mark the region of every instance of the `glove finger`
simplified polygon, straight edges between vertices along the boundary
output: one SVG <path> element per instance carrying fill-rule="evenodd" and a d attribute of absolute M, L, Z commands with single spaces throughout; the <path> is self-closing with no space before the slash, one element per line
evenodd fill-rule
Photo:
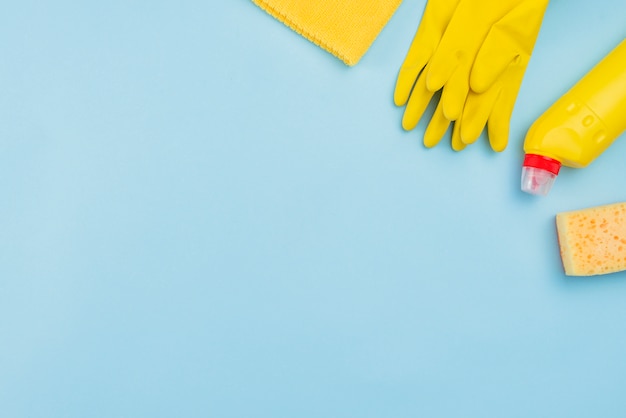
<path fill-rule="evenodd" d="M 443 105 L 441 100 L 440 100 L 434 113 L 428 125 L 424 135 L 424 144 L 427 148 L 431 148 L 437 145 L 443 137 L 449 128 L 450 122 L 445 116 L 443 110 Z"/>
<path fill-rule="evenodd" d="M 470 83 L 472 90 L 481 93 L 487 90 L 507 68 L 511 64 L 523 66 L 527 65 L 535 43 L 547 5 L 548 0 L 528 0 L 521 3 L 492 26 L 477 55 L 470 76 Z"/>
<path fill-rule="evenodd" d="M 396 106 L 401 106 L 406 104 L 408 100 L 415 83 L 415 81 L 418 77 L 423 67 L 417 66 L 413 67 L 402 68 L 399 73 L 398 76 L 394 92 L 394 102 Z"/>
<path fill-rule="evenodd" d="M 525 72 L 525 68 L 517 65 L 511 65 L 506 71 L 501 82 L 502 86 L 499 93 L 495 99 L 488 122 L 488 131 L 490 143 L 493 150 L 497 152 L 503 151 L 507 147 L 509 132 L 510 122 L 512 114 Z"/>
<path fill-rule="evenodd" d="M 433 52 L 437 46 L 451 18 L 454 10 L 459 0 L 441 0 L 437 1 L 429 1 L 426 6 L 422 19 L 399 72 L 394 92 L 394 103 L 398 106 L 406 104 L 417 78 L 431 57 Z"/>
<path fill-rule="evenodd" d="M 494 113 L 487 123 L 489 140 L 492 149 L 497 152 L 500 152 L 504 150 L 508 144 L 509 128 L 510 124 L 511 112 L 503 111 L 499 111 Z"/>
<path fill-rule="evenodd" d="M 469 92 L 469 86 L 466 73 L 459 68 L 449 79 L 444 87 L 442 92 L 443 112 L 447 119 L 451 121 L 457 120 L 461 115 L 463 108 Z"/>
<path fill-rule="evenodd" d="M 499 94 L 501 86 L 497 84 L 484 93 L 480 94 L 470 91 L 463 111 L 460 135 L 462 142 L 469 145 L 475 142 L 480 136 L 486 125 Z"/>
<path fill-rule="evenodd" d="M 403 115 L 402 126 L 405 130 L 413 130 L 418 123 L 431 100 L 434 94 L 427 89 L 425 85 L 425 78 L 423 74 L 418 79 L 412 91 Z"/>
<path fill-rule="evenodd" d="M 478 54 L 473 66 L 470 77 L 470 85 L 472 90 L 478 93 L 486 92 L 496 81 L 509 66 L 512 63 L 519 59 L 519 56 L 513 48 L 509 48 L 503 44 L 509 43 L 506 35 L 500 36 L 494 34 L 500 31 L 494 28 L 490 33 L 491 37 L 486 40 Z"/>
<path fill-rule="evenodd" d="M 437 41 L 433 39 L 428 35 L 421 36 L 420 33 L 427 32 L 419 30 L 399 71 L 394 92 L 394 102 L 397 106 L 401 106 L 407 103 L 409 97 L 418 77 L 426 65 L 430 58 Z"/>
<path fill-rule="evenodd" d="M 430 61 L 430 68 L 427 73 L 427 86 L 430 91 L 438 91 L 443 87 L 459 65 L 461 57 L 460 51 L 464 51 L 463 39 L 458 36 L 464 24 L 463 20 L 464 14 L 456 9 L 440 42 Z M 460 8 L 462 9 L 464 3 L 461 3 Z"/>
<path fill-rule="evenodd" d="M 497 152 L 503 151 L 506 147 L 508 143 L 510 124 L 513 108 L 517 93 L 512 91 L 502 90 L 495 103 L 488 122 L 488 132 L 490 144 L 493 150 Z"/>
<path fill-rule="evenodd" d="M 454 122 L 454 124 L 451 142 L 452 149 L 455 151 L 462 151 L 466 146 L 467 145 L 462 142 L 460 132 L 462 128 L 462 124 L 460 120 L 458 120 Z"/>
<path fill-rule="evenodd" d="M 459 61 L 456 56 L 446 55 L 439 55 L 439 59 L 431 61 L 434 65 L 427 73 L 427 88 L 432 92 L 440 90 L 454 73 L 459 65 Z M 435 68 L 435 70 L 431 69 Z"/>

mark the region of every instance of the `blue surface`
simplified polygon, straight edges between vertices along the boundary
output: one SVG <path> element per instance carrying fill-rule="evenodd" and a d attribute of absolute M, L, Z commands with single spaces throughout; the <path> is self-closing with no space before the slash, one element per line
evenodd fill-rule
<path fill-rule="evenodd" d="M 0 392 L 0 416 L 10 418 L 161 417 L 626 417 L 626 273 L 590 278 L 567 278 L 562 272 L 554 226 L 556 212 L 626 200 L 626 141 L 622 137 L 588 169 L 563 170 L 548 198 L 534 198 L 519 191 L 522 140 L 531 122 L 625 36 L 625 1 L 552 1 L 514 112 L 509 148 L 501 154 L 493 154 L 484 139 L 461 153 L 452 152 L 448 141 L 429 151 L 420 144 L 425 123 L 409 134 L 400 128 L 402 110 L 391 103 L 395 77 L 420 19 L 424 0 L 405 0 L 362 61 L 351 69 L 269 17 L 249 1 L 42 2 L 25 0 L 0 6 Z"/>

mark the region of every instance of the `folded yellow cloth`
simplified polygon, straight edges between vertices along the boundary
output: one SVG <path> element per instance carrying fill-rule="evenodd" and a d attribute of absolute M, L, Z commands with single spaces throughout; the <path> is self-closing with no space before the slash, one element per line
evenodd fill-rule
<path fill-rule="evenodd" d="M 295 31 L 339 58 L 348 65 L 355 65 L 365 53 L 398 7 L 402 0 L 253 0 L 254 3 Z"/>

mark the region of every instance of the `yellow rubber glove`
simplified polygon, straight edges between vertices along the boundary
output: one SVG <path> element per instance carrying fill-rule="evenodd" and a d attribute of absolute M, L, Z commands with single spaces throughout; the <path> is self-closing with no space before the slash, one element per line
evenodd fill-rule
<path fill-rule="evenodd" d="M 492 26 L 476 57 L 471 71 L 469 83 L 471 88 L 463 109 L 461 119 L 456 122 L 453 134 L 453 143 L 471 144 L 477 140 L 487 124 L 490 145 L 494 151 L 503 151 L 508 143 L 510 120 L 517 96 L 536 41 L 549 0 L 525 0 Z"/>
<path fill-rule="evenodd" d="M 484 94 L 491 104 L 500 96 L 496 86 L 510 86 L 506 89 L 514 103 L 528 59 L 519 59 L 516 52 L 511 56 L 509 52 L 518 50 L 527 51 L 529 57 L 538 31 L 538 25 L 528 25 L 537 30 L 525 28 L 526 22 L 522 17 L 529 17 L 522 12 L 533 12 L 531 20 L 541 22 L 547 0 L 429 0 L 421 23 L 398 76 L 394 97 L 395 105 L 402 105 L 408 101 L 401 125 L 409 131 L 416 126 L 436 91 L 443 89 L 441 98 L 425 134 L 424 143 L 427 147 L 435 146 L 448 129 L 449 123 L 464 116 L 463 124 L 468 126 L 463 130 L 456 123 L 451 146 L 456 150 L 460 150 L 476 139 L 473 135 L 481 121 L 493 120 L 496 125 L 500 119 L 505 119 L 508 132 L 508 118 L 496 117 L 508 112 L 497 113 L 492 117 L 473 118 L 475 109 L 485 111 L 482 101 L 470 89 L 470 72 L 480 50 L 483 64 L 471 81 L 472 87 L 476 86 L 478 95 Z M 512 61 L 518 64 L 516 76 L 521 72 L 521 77 L 514 77 L 507 66 Z M 467 141 L 462 141 L 462 131 L 467 131 Z M 471 96 L 467 113 L 462 110 Z M 501 139 L 495 148 L 501 149 Z M 503 129 L 495 129 L 499 134 Z M 482 132 L 483 122 L 478 133 Z"/>
<path fill-rule="evenodd" d="M 435 92 L 443 88 L 441 100 L 443 114 L 447 120 L 454 121 L 459 117 L 469 89 L 469 74 L 471 66 L 483 40 L 493 23 L 515 4 L 524 0 L 428 0 L 422 20 L 399 74 L 394 95 L 394 100 L 398 106 L 407 103 L 402 125 L 406 130 L 414 129 Z M 440 131 L 439 126 L 433 131 Z"/>
<path fill-rule="evenodd" d="M 469 91 L 470 72 L 476 56 L 484 40 L 492 26 L 523 0 L 461 0 L 457 7 L 440 43 L 431 60 L 426 77 L 426 85 L 429 91 L 436 91 L 444 87 L 441 99 L 443 103 L 443 113 L 447 119 L 453 121 L 459 118 L 466 98 Z"/>
<path fill-rule="evenodd" d="M 407 105 L 403 116 L 402 125 L 404 129 L 411 130 L 417 125 L 435 92 L 426 88 L 425 68 L 432 57 L 460 0 L 429 0 L 426 5 L 422 19 L 398 75 L 394 93 L 394 101 L 397 106 Z"/>

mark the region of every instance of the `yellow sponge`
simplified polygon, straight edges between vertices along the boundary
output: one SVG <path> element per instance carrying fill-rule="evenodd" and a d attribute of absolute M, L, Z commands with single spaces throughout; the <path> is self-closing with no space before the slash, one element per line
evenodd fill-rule
<path fill-rule="evenodd" d="M 611 273 L 626 270 L 626 202 L 561 213 L 556 215 L 556 223 L 562 261 L 566 275 L 575 276 L 587 276 Z"/>

